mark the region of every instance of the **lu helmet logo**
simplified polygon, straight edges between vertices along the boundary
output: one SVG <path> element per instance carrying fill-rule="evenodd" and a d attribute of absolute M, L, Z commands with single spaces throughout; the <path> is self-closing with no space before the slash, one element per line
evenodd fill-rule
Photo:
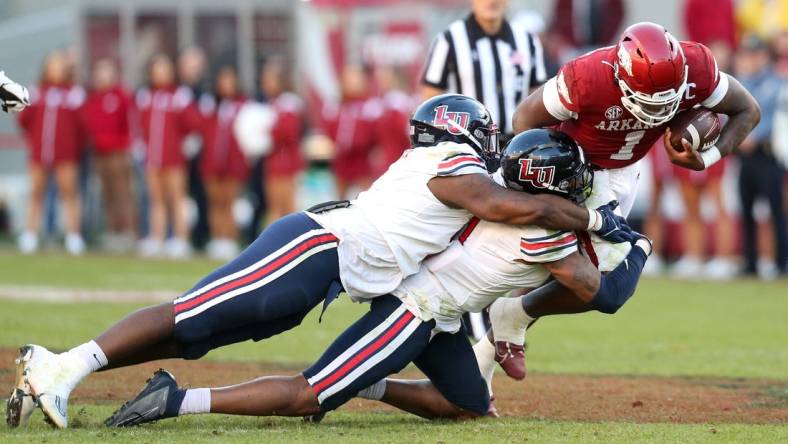
<path fill-rule="evenodd" d="M 519 179 L 524 182 L 530 182 L 535 188 L 547 188 L 552 184 L 555 171 L 555 166 L 543 167 L 532 166 L 532 159 L 519 159 L 520 166 Z"/>
<path fill-rule="evenodd" d="M 435 116 L 433 122 L 433 124 L 436 128 L 445 129 L 450 133 L 456 135 L 464 134 L 463 130 L 467 130 L 470 119 L 470 113 L 466 112 L 450 112 L 447 105 L 442 105 L 435 108 Z"/>

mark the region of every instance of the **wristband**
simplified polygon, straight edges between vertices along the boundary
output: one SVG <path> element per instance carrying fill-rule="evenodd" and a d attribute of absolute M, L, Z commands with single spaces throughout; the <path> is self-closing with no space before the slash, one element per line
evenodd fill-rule
<path fill-rule="evenodd" d="M 589 216 L 589 220 L 587 228 L 587 231 L 598 231 L 602 226 L 602 219 L 601 214 L 597 211 L 588 207 L 587 209 Z"/>
<path fill-rule="evenodd" d="M 700 156 L 704 164 L 704 168 L 708 168 L 715 163 L 719 161 L 722 157 L 720 150 L 715 146 L 713 146 L 708 149 L 700 153 Z"/>
<path fill-rule="evenodd" d="M 646 255 L 646 256 L 650 256 L 652 252 L 652 247 L 651 242 L 650 242 L 645 238 L 641 237 L 635 242 L 634 246 L 642 249 Z"/>

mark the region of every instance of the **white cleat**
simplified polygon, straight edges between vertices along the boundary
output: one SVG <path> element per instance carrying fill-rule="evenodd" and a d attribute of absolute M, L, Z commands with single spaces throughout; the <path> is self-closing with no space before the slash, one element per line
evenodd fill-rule
<path fill-rule="evenodd" d="M 157 258 L 162 256 L 164 252 L 164 247 L 162 242 L 152 237 L 148 237 L 143 239 L 139 242 L 138 249 L 138 253 L 141 257 L 146 258 Z"/>
<path fill-rule="evenodd" d="M 652 254 L 648 259 L 642 270 L 642 275 L 649 277 L 656 277 L 664 274 L 665 264 L 660 255 L 656 254 Z"/>
<path fill-rule="evenodd" d="M 66 428 L 68 424 L 67 413 L 69 395 L 79 381 L 88 373 L 83 362 L 67 353 L 59 354 L 52 353 L 45 348 L 37 345 L 26 345 L 20 349 L 20 359 L 24 364 L 24 370 L 25 380 L 43 413 L 47 422 L 58 428 Z"/>
<path fill-rule="evenodd" d="M 22 355 L 15 359 L 16 369 L 15 384 L 13 389 L 6 404 L 6 422 L 8 426 L 14 428 L 26 425 L 28 422 L 37 405 L 28 385 L 25 380 L 24 370 L 27 362 L 22 360 Z"/>
<path fill-rule="evenodd" d="M 732 260 L 727 258 L 715 257 L 704 265 L 704 275 L 707 279 L 714 280 L 730 280 L 737 276 L 738 272 L 738 265 Z"/>
<path fill-rule="evenodd" d="M 688 256 L 684 256 L 674 263 L 671 268 L 671 273 L 672 277 L 680 279 L 699 279 L 703 277 L 703 264 L 699 259 Z"/>
<path fill-rule="evenodd" d="M 192 254 L 192 250 L 190 244 L 186 240 L 175 237 L 173 237 L 166 242 L 164 247 L 168 258 L 178 260 L 184 260 L 190 258 Z"/>
<path fill-rule="evenodd" d="M 29 255 L 34 253 L 38 251 L 39 245 L 39 240 L 38 235 L 30 231 L 25 231 L 20 234 L 17 241 L 19 250 L 22 254 Z"/>
<path fill-rule="evenodd" d="M 80 256 L 84 254 L 86 249 L 86 246 L 84 241 L 80 234 L 76 233 L 68 233 L 65 238 L 65 246 L 66 250 L 70 255 L 75 256 Z"/>

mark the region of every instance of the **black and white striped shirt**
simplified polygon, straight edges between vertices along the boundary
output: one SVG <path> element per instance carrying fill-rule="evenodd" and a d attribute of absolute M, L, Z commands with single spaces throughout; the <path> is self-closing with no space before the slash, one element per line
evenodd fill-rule
<path fill-rule="evenodd" d="M 546 79 L 543 50 L 538 37 L 505 21 L 496 35 L 486 35 L 471 13 L 467 18 L 453 22 L 446 31 L 439 34 L 433 41 L 423 74 L 422 83 L 448 92 L 468 95 L 484 103 L 503 134 L 509 135 L 513 132 L 511 120 L 516 106 L 528 93 L 530 88 L 541 85 Z"/>

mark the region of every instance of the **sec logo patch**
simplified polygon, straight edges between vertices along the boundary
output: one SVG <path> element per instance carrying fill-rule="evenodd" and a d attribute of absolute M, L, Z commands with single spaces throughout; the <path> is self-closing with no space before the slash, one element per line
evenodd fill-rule
<path fill-rule="evenodd" d="M 617 105 L 615 105 L 608 108 L 605 113 L 605 117 L 609 120 L 615 120 L 619 119 L 622 115 L 623 111 L 621 107 Z"/>

